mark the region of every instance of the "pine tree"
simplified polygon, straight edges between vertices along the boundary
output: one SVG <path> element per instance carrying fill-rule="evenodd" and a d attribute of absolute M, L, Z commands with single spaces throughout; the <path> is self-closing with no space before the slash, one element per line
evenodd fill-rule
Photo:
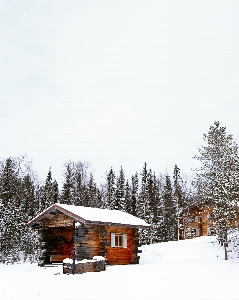
<path fill-rule="evenodd" d="M 173 192 L 172 187 L 171 180 L 169 175 L 165 175 L 165 183 L 163 195 L 164 205 L 163 226 L 164 234 L 164 238 L 163 236 L 164 241 L 172 241 L 177 240 L 177 218 L 176 205 L 173 198 Z"/>
<path fill-rule="evenodd" d="M 116 199 L 115 190 L 116 192 L 115 174 L 112 167 L 111 168 L 109 172 L 106 176 L 107 184 L 106 189 L 106 196 L 107 208 L 110 209 L 115 209 L 116 205 Z"/>
<path fill-rule="evenodd" d="M 21 207 L 22 215 L 24 216 L 24 220 L 26 223 L 32 219 L 37 215 L 38 210 L 37 203 L 35 197 L 35 189 L 34 184 L 29 174 L 25 175 L 22 180 L 21 191 Z"/>
<path fill-rule="evenodd" d="M 81 169 L 78 169 L 76 164 L 73 164 L 73 180 L 72 184 L 73 188 L 73 201 L 74 205 L 87 206 L 89 206 L 89 200 L 87 196 L 85 184 L 82 174 Z"/>
<path fill-rule="evenodd" d="M 13 158 L 8 158 L 4 163 L 3 161 L 3 166 L 0 183 L 1 214 L 1 233 L 0 237 L 1 251 L 1 260 L 4 262 L 13 262 L 19 259 L 18 252 L 19 254 L 19 245 L 20 239 L 19 235 L 21 227 L 20 199 L 21 187 L 20 180 L 18 176 L 17 163 Z"/>
<path fill-rule="evenodd" d="M 6 208 L 10 201 L 13 202 L 15 206 L 19 207 L 20 205 L 20 179 L 18 178 L 17 169 L 17 165 L 16 161 L 12 158 L 10 157 L 5 161 L 1 178 L 0 195 L 2 202 Z"/>
<path fill-rule="evenodd" d="M 131 209 L 130 213 L 135 216 L 137 216 L 138 208 L 139 189 L 139 183 L 138 174 L 137 171 L 135 175 L 131 177 Z"/>
<path fill-rule="evenodd" d="M 149 192 L 148 177 L 148 173 L 146 161 L 143 168 L 143 169 L 141 173 L 141 189 L 140 189 L 138 205 L 137 210 L 137 216 L 142 219 L 151 224 L 150 222 L 152 219 L 152 214 L 150 204 Z M 149 244 L 150 242 L 150 233 L 149 231 L 144 229 L 140 229 L 139 231 L 140 239 L 140 243 L 143 244 Z"/>
<path fill-rule="evenodd" d="M 164 217 L 164 196 L 165 180 L 165 176 L 161 174 L 159 174 L 159 176 L 156 180 L 156 186 L 157 184 L 156 193 L 157 213 L 158 214 L 154 216 L 153 233 L 154 238 L 153 242 L 157 242 L 156 243 L 164 241 L 164 221 L 163 223 Z"/>
<path fill-rule="evenodd" d="M 72 167 L 70 163 L 66 163 L 65 166 L 66 169 L 64 174 L 65 178 L 65 182 L 64 180 L 61 196 L 60 201 L 64 204 L 74 204 L 74 187 L 73 176 L 73 172 Z"/>
<path fill-rule="evenodd" d="M 159 180 L 156 178 L 155 171 L 152 175 L 152 172 L 149 172 L 148 185 L 150 203 L 151 211 L 151 219 L 147 222 L 151 224 L 151 226 L 149 230 L 149 239 L 150 243 L 154 243 L 161 242 L 162 239 L 161 236 L 162 219 L 161 200 L 159 186 Z"/>
<path fill-rule="evenodd" d="M 87 196 L 85 197 L 88 199 L 87 204 L 87 206 L 94 207 L 101 207 L 102 203 L 101 202 L 101 196 L 96 184 L 94 180 L 93 174 L 91 173 L 90 172 L 90 177 L 88 183 L 86 187 L 86 192 Z"/>
<path fill-rule="evenodd" d="M 149 205 L 148 188 L 148 180 L 147 182 L 148 177 L 148 173 L 147 166 L 146 162 L 145 162 L 141 175 L 141 188 L 139 196 L 139 200 L 137 210 L 137 216 L 142 219 L 146 221 L 147 217 L 148 218 L 149 209 L 150 203 Z"/>
<path fill-rule="evenodd" d="M 29 260 L 32 262 L 34 262 L 36 258 L 35 254 L 39 244 L 39 239 L 38 232 L 32 228 L 27 226 L 27 222 L 28 222 L 36 216 L 38 212 L 38 204 L 36 200 L 35 188 L 34 183 L 29 173 L 23 177 L 22 182 L 21 195 L 21 199 L 20 212 L 21 216 L 19 220 L 19 233 L 20 239 L 18 252 L 20 250 L 23 255 L 23 261 Z"/>
<path fill-rule="evenodd" d="M 148 199 L 149 205 L 147 215 L 147 222 L 151 224 L 154 223 L 155 218 L 157 218 L 157 186 L 155 173 L 153 174 L 151 169 L 149 169 L 149 171 L 147 175 L 147 183 Z"/>
<path fill-rule="evenodd" d="M 180 229 L 181 229 L 179 221 L 186 207 L 185 206 L 184 197 L 182 189 L 182 180 L 180 174 L 180 170 L 176 163 L 174 168 L 173 175 L 174 182 L 173 183 L 174 189 L 173 193 L 174 199 L 176 206 L 177 227 L 177 238 L 179 241 L 180 233 Z"/>
<path fill-rule="evenodd" d="M 203 135 L 203 138 L 206 143 L 206 146 L 202 146 L 199 150 L 199 155 L 194 157 L 202 163 L 202 167 L 197 170 L 197 184 L 198 194 L 203 204 L 213 207 L 213 213 L 218 234 L 218 238 L 221 243 L 227 242 L 227 237 L 230 226 L 230 220 L 236 219 L 237 206 L 237 202 L 239 198 L 239 193 L 238 189 L 239 181 L 239 169 L 238 146 L 233 140 L 232 135 L 227 135 L 225 127 L 221 127 L 219 122 L 214 122 L 214 126 L 210 126 L 208 133 Z"/>
<path fill-rule="evenodd" d="M 124 211 L 126 210 L 125 195 L 125 177 L 124 172 L 122 167 L 122 165 L 119 173 L 119 177 L 118 175 L 116 182 L 115 200 L 114 208 L 113 209 Z"/>
<path fill-rule="evenodd" d="M 20 259 L 22 253 L 26 258 L 26 255 L 35 253 L 38 235 L 26 226 L 27 221 L 34 216 L 35 216 L 37 208 L 37 204 L 34 191 L 36 178 L 34 173 L 31 169 L 31 164 L 26 160 L 26 156 L 22 156 L 17 158 L 9 158 L 0 163 L 0 223 L 0 261 L 8 263 L 12 263 Z M 31 244 L 31 249 L 29 248 L 29 244 Z"/>
<path fill-rule="evenodd" d="M 76 161 L 78 162 L 72 162 L 73 176 L 73 189 L 74 205 L 91 206 L 91 200 L 89 197 L 88 187 L 90 179 L 88 173 L 89 163 L 80 161 Z M 92 178 L 93 180 L 93 176 L 92 174 Z"/>
<path fill-rule="evenodd" d="M 125 212 L 129 213 L 130 214 L 132 213 L 132 209 L 131 194 L 131 188 L 129 184 L 129 182 L 130 181 L 126 180 L 125 189 Z"/>
<path fill-rule="evenodd" d="M 52 184 L 52 198 L 54 203 L 58 203 L 59 201 L 59 191 L 58 184 L 56 180 L 54 180 Z"/>
<path fill-rule="evenodd" d="M 16 158 L 10 157 L 0 162 L 0 262 L 13 263 L 19 260 L 22 255 L 26 253 L 27 244 L 29 244 L 26 235 L 28 230 L 26 223 L 30 218 L 34 216 L 37 205 L 35 198 L 34 190 L 36 177 L 35 173 L 31 169 L 31 163 L 26 160 L 26 156 L 22 156 Z M 36 249 L 36 244 L 34 239 L 30 239 L 33 246 L 31 253 L 33 253 Z"/>
<path fill-rule="evenodd" d="M 50 168 L 48 173 L 47 176 L 43 190 L 41 200 L 41 211 L 45 210 L 46 209 L 50 206 L 55 203 L 55 188 L 52 181 L 53 181 L 52 177 L 51 168 Z"/>
<path fill-rule="evenodd" d="M 79 205 L 84 206 L 91 206 L 90 201 L 88 190 L 88 185 L 90 180 L 89 178 L 88 171 L 89 163 L 80 161 L 69 161 L 65 163 L 65 170 L 64 174 L 65 176 L 65 180 L 63 186 L 61 197 L 61 202 L 67 204 Z"/>

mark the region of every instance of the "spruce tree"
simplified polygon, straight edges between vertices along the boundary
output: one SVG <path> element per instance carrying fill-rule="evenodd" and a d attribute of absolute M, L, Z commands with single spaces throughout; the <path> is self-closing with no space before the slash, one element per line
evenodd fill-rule
<path fill-rule="evenodd" d="M 1 224 L 2 228 L 0 228 L 1 232 L 0 238 L 1 250 L 1 260 L 4 262 L 13 262 L 19 259 L 20 243 L 20 234 L 22 225 L 20 206 L 21 182 L 18 173 L 18 167 L 16 161 L 10 157 L 3 162 L 3 166 L 0 183 L 1 214 Z"/>
<path fill-rule="evenodd" d="M 132 209 L 131 194 L 131 188 L 129 184 L 129 182 L 130 181 L 126 180 L 125 189 L 125 212 L 128 212 L 126 213 L 132 214 Z"/>
<path fill-rule="evenodd" d="M 113 210 L 114 209 L 124 211 L 126 210 L 125 195 L 125 177 L 124 172 L 122 166 L 121 167 L 119 174 L 119 175 L 116 180 L 116 185 L 115 198 L 115 202 Z"/>
<path fill-rule="evenodd" d="M 173 198 L 173 192 L 172 187 L 171 180 L 169 175 L 165 175 L 165 183 L 163 195 L 164 207 L 163 224 L 164 238 L 163 236 L 164 241 L 172 241 L 177 240 L 177 217 L 176 206 L 175 202 Z"/>
<path fill-rule="evenodd" d="M 116 198 L 116 182 L 115 184 L 116 177 L 112 167 L 111 167 L 110 171 L 106 174 L 106 179 L 107 183 L 106 190 L 106 196 L 107 208 L 110 209 L 115 209 L 116 205 L 117 207 Z"/>
<path fill-rule="evenodd" d="M 54 203 L 58 203 L 60 201 L 59 196 L 59 191 L 58 184 L 56 180 L 54 180 L 52 184 L 52 198 Z"/>
<path fill-rule="evenodd" d="M 74 204 L 74 187 L 73 176 L 73 172 L 72 167 L 70 163 L 66 163 L 65 165 L 65 169 L 66 168 L 64 173 L 65 179 L 62 190 L 60 202 L 64 204 Z"/>
<path fill-rule="evenodd" d="M 69 161 L 65 163 L 65 170 L 64 174 L 65 178 L 61 195 L 61 203 L 77 205 L 84 206 L 91 206 L 91 201 L 89 197 L 88 185 L 90 180 L 88 172 L 89 163 L 80 161 Z"/>
<path fill-rule="evenodd" d="M 180 222 L 179 222 L 186 207 L 184 200 L 184 197 L 182 189 L 182 180 L 180 174 L 180 169 L 176 164 L 174 168 L 173 175 L 173 180 L 174 178 L 173 185 L 174 189 L 173 193 L 174 199 L 176 206 L 177 227 L 177 238 L 179 241 L 180 235 L 180 228 L 181 230 Z"/>
<path fill-rule="evenodd" d="M 87 206 L 94 207 L 101 207 L 101 197 L 98 189 L 96 184 L 94 180 L 93 174 L 91 173 L 90 172 L 90 177 L 88 182 L 86 186 L 86 198 L 88 199 L 87 202 Z"/>
<path fill-rule="evenodd" d="M 33 182 L 29 174 L 28 174 L 23 177 L 21 187 L 21 205 L 20 205 L 23 216 L 26 223 L 32 219 L 37 215 L 38 209 L 38 208 L 35 196 L 35 187 Z"/>
<path fill-rule="evenodd" d="M 154 243 L 161 242 L 162 238 L 161 237 L 162 217 L 161 204 L 161 200 L 159 186 L 159 181 L 156 177 L 155 172 L 149 177 L 149 192 L 151 211 L 151 226 L 149 230 L 149 235 L 150 243 Z"/>
<path fill-rule="evenodd" d="M 150 224 L 151 218 L 152 220 L 152 215 L 151 211 L 149 194 L 148 177 L 148 173 L 146 161 L 143 168 L 143 169 L 141 173 L 141 189 L 140 189 L 138 205 L 137 210 L 137 216 Z M 149 232 L 148 230 L 143 229 L 139 229 L 140 239 L 140 243 L 144 244 L 148 244 L 150 243 Z"/>
<path fill-rule="evenodd" d="M 138 216 L 138 208 L 139 190 L 139 183 L 138 174 L 137 171 L 135 175 L 131 177 L 131 211 L 130 213 L 135 216 Z"/>
<path fill-rule="evenodd" d="M 51 168 L 50 168 L 48 173 L 47 176 L 43 190 L 41 198 L 41 211 L 45 210 L 46 209 L 50 206 L 55 203 L 55 193 L 53 185 L 53 181 L 52 177 Z"/>
<path fill-rule="evenodd" d="M 148 180 L 147 182 L 148 177 L 148 173 L 146 161 L 143 168 L 143 169 L 141 173 L 141 189 L 140 189 L 138 205 L 137 210 L 137 216 L 142 219 L 146 221 L 146 220 L 148 217 L 149 202 L 148 191 Z"/>
<path fill-rule="evenodd" d="M 237 211 L 237 202 L 239 198 L 239 193 L 238 189 L 239 183 L 239 169 L 238 146 L 233 140 L 232 135 L 227 135 L 225 127 L 221 127 L 219 122 L 214 122 L 214 125 L 210 126 L 208 133 L 202 136 L 207 146 L 202 146 L 199 150 L 199 155 L 195 156 L 195 159 L 199 160 L 202 164 L 201 168 L 197 169 L 197 184 L 198 194 L 203 204 L 213 207 L 213 218 L 214 218 L 218 236 L 218 240 L 222 243 L 227 242 L 228 231 L 230 227 L 230 220 L 235 220 Z"/>
<path fill-rule="evenodd" d="M 26 224 L 31 218 L 35 216 L 37 208 L 37 203 L 35 197 L 35 181 L 36 179 L 34 173 L 30 168 L 31 164 L 26 161 L 26 156 L 15 158 L 11 157 L 0 163 L 0 241 L 0 261 L 8 263 L 12 263 L 18 260 L 22 257 L 26 258 L 28 255 L 32 255 L 37 249 L 38 236 L 36 232 L 28 228 Z"/>

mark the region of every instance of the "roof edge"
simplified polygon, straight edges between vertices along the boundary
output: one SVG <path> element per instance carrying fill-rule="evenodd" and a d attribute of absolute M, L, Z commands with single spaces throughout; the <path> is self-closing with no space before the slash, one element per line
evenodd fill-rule
<path fill-rule="evenodd" d="M 33 219 L 27 223 L 28 226 L 32 226 L 33 225 L 38 221 L 42 219 L 45 215 L 49 213 L 53 210 L 55 209 L 67 215 L 80 222 L 86 223 L 86 221 L 85 219 L 80 217 L 64 208 L 60 206 L 56 203 L 52 205 L 47 209 L 45 210 Z"/>
<path fill-rule="evenodd" d="M 56 210 L 61 212 L 74 219 L 75 220 L 85 224 L 93 225 L 110 226 L 117 226 L 134 228 L 150 229 L 148 228 L 152 225 L 146 223 L 146 225 L 137 225 L 121 223 L 107 222 L 96 221 L 86 220 L 85 219 L 62 207 L 60 204 L 57 203 L 53 204 L 26 224 L 29 226 L 32 226 L 39 221 L 46 215 L 50 213 L 51 211 Z"/>

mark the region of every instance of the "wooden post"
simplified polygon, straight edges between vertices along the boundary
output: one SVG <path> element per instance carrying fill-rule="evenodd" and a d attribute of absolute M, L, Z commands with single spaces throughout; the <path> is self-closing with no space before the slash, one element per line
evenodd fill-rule
<path fill-rule="evenodd" d="M 228 247 L 228 243 L 225 243 L 224 241 L 224 246 L 225 256 L 225 260 L 228 260 L 228 257 L 227 252 L 228 252 L 226 248 Z"/>
<path fill-rule="evenodd" d="M 75 244 L 75 219 L 73 222 L 74 231 L 73 236 L 73 258 L 72 271 L 73 276 L 75 273 L 75 253 L 76 249 Z"/>

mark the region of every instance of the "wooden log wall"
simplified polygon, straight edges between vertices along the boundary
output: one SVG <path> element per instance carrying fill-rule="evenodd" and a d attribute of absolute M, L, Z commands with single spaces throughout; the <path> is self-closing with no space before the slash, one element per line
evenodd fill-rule
<path fill-rule="evenodd" d="M 209 235 L 208 232 L 208 228 L 212 229 L 216 226 L 214 226 L 214 221 L 212 217 L 213 209 L 211 208 L 203 209 L 203 207 L 201 211 L 202 218 L 201 222 L 202 224 L 202 230 L 201 234 L 202 236 L 206 236 Z"/>
<path fill-rule="evenodd" d="M 73 219 L 59 212 L 55 212 L 48 215 L 46 218 L 42 219 L 42 225 L 39 229 L 40 239 L 40 246 L 43 251 L 42 257 L 40 259 L 40 265 L 49 264 L 55 262 L 62 262 L 66 258 L 72 258 L 73 248 L 73 234 L 74 230 L 73 225 Z"/>
<path fill-rule="evenodd" d="M 42 220 L 42 226 L 39 230 L 41 237 L 41 248 L 44 250 L 41 259 L 43 264 L 47 264 L 55 262 L 61 262 L 66 258 L 72 258 L 73 254 L 73 239 L 75 239 L 75 260 L 80 261 L 86 259 L 91 259 L 95 256 L 102 256 L 106 258 L 109 264 L 134 264 L 139 263 L 139 258 L 138 253 L 142 252 L 138 250 L 139 244 L 138 230 L 135 228 L 131 228 L 115 226 L 103 226 L 82 224 L 75 229 L 75 236 L 74 233 L 74 224 L 73 219 L 59 212 L 50 213 L 50 214 Z M 127 234 L 127 248 L 119 247 L 111 247 L 111 233 Z"/>
<path fill-rule="evenodd" d="M 183 226 L 184 226 L 182 239 L 187 238 L 191 238 L 195 236 L 187 236 L 186 234 L 187 228 L 198 229 L 199 229 L 199 236 L 205 236 L 209 235 L 208 232 L 208 228 L 212 229 L 211 230 L 210 236 L 215 234 L 215 232 L 213 232 L 214 227 L 215 227 L 213 218 L 212 217 L 212 208 L 196 207 L 195 207 L 191 209 L 188 216 L 184 216 L 182 222 Z M 197 216 L 199 217 L 198 222 L 193 219 Z M 193 218 L 190 222 L 186 220 L 189 218 L 188 217 Z"/>
<path fill-rule="evenodd" d="M 141 250 L 138 250 L 139 244 L 138 230 L 134 228 L 119 227 L 113 226 L 107 226 L 108 235 L 105 236 L 105 237 L 107 244 L 106 249 L 107 247 L 106 257 L 108 264 L 112 265 L 117 264 L 135 264 L 139 263 L 139 258 L 138 253 L 141 253 Z M 110 244 L 110 240 L 111 238 L 110 233 L 128 234 L 127 235 L 127 248 L 117 247 L 111 247 Z"/>
<path fill-rule="evenodd" d="M 75 267 L 75 274 L 82 274 L 88 272 L 98 272 L 105 271 L 105 260 L 97 260 L 93 261 L 88 261 L 76 262 Z M 72 263 L 63 263 L 63 274 L 73 274 L 73 267 Z"/>
<path fill-rule="evenodd" d="M 85 259 L 91 259 L 95 256 L 97 256 L 101 255 L 100 233 L 100 229 L 99 226 L 95 225 L 90 225 L 82 224 L 76 229 L 75 236 L 75 259 L 79 261 Z"/>

